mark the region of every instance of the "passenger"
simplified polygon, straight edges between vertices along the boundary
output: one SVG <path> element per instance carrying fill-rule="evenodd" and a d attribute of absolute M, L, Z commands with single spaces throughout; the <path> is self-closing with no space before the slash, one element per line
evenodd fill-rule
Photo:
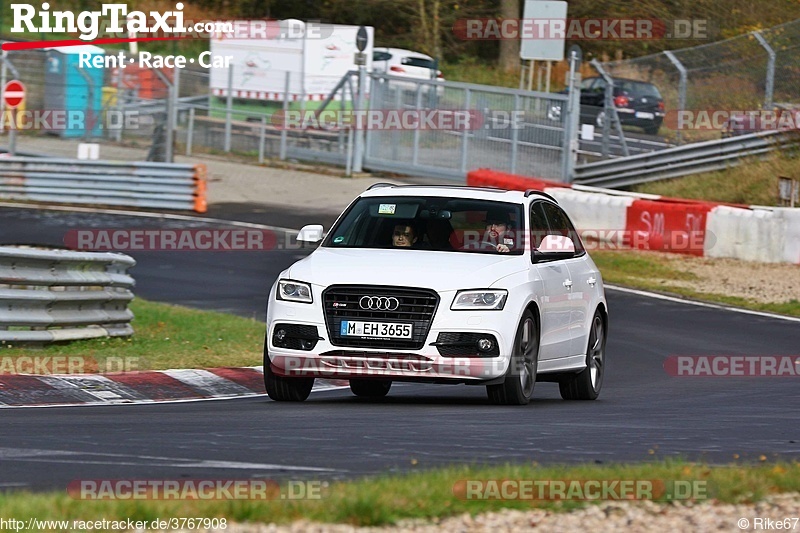
<path fill-rule="evenodd" d="M 394 247 L 411 247 L 415 245 L 418 239 L 416 230 L 411 223 L 403 222 L 395 225 L 392 237 L 392 243 Z"/>

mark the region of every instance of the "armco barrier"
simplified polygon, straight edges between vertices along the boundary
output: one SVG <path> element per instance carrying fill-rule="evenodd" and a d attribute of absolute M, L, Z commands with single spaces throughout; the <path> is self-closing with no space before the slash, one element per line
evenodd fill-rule
<path fill-rule="evenodd" d="M 800 265 L 800 209 L 729 205 L 710 202 L 676 199 L 575 185 L 571 187 L 561 183 L 481 169 L 468 173 L 467 184 L 471 186 L 488 186 L 514 190 L 539 189 L 555 197 L 567 211 L 585 238 L 620 244 L 640 249 L 648 249 L 712 257 L 725 257 L 764 262 L 787 262 Z"/>
<path fill-rule="evenodd" d="M 27 342 L 40 343 L 111 336 L 128 336 L 134 333 L 130 323 L 134 316 L 127 306 L 133 298 L 131 290 L 135 282 L 127 272 L 136 262 L 125 254 L 80 252 L 11 247 L 0 247 L 0 342 L 13 343 Z"/>
<path fill-rule="evenodd" d="M 18 200 L 59 203 L 138 207 L 175 210 L 192 210 L 203 214 L 207 210 L 206 191 L 206 165 L 141 162 L 134 163 L 50 158 L 8 157 L 0 159 L 0 198 Z"/>
<path fill-rule="evenodd" d="M 576 167 L 574 179 L 576 183 L 601 187 L 621 187 L 717 170 L 723 170 L 740 164 L 743 158 L 762 155 L 775 150 L 780 150 L 795 146 L 800 142 L 800 135 L 795 131 L 767 131 L 716 140 L 694 143 L 658 151 L 621 158 L 588 163 Z"/>

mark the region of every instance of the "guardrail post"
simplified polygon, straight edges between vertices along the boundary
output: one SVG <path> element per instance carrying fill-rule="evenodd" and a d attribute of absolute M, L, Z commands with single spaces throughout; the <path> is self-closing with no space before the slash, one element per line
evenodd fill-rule
<path fill-rule="evenodd" d="M 261 120 L 261 124 L 259 140 L 259 146 L 258 153 L 259 151 L 258 160 L 261 165 L 264 161 L 265 138 L 266 136 L 266 116 L 262 115 Z"/>
<path fill-rule="evenodd" d="M 370 105 L 380 109 L 383 104 L 384 93 L 383 95 L 384 84 L 377 82 L 374 73 L 369 73 L 371 95 L 370 96 Z M 367 159 L 374 151 L 374 134 L 367 128 L 365 132 L 365 139 L 364 158 Z M 348 81 L 351 98 L 351 102 L 354 101 L 354 95 L 352 83 Z"/>
<path fill-rule="evenodd" d="M 400 110 L 402 107 L 402 90 L 398 87 L 396 87 L 395 92 L 395 109 Z M 392 160 L 395 161 L 399 160 L 398 149 L 399 142 L 391 142 L 392 146 Z M 386 139 L 387 132 L 383 131 L 385 132 L 381 132 L 381 138 Z M 364 123 L 366 126 L 367 122 L 365 119 Z M 358 146 L 356 143 L 356 147 Z"/>
<path fill-rule="evenodd" d="M 665 51 L 664 53 L 673 65 L 680 72 L 679 91 L 679 107 L 678 111 L 686 110 L 686 98 L 688 78 L 687 70 L 677 58 L 672 51 Z M 678 127 L 676 136 L 677 144 L 681 145 L 682 137 L 680 126 Z"/>
<path fill-rule="evenodd" d="M 165 74 L 160 71 L 160 69 L 154 68 L 153 71 L 162 82 L 164 83 L 168 90 L 166 106 L 166 145 L 165 156 L 166 162 L 173 162 L 174 159 L 173 154 L 174 131 L 175 125 L 173 121 L 174 95 L 174 85 Z"/>
<path fill-rule="evenodd" d="M 606 82 L 604 104 L 604 108 L 606 115 L 603 126 L 603 146 L 602 150 L 604 160 L 609 153 L 610 133 L 610 128 L 612 120 L 619 136 L 624 156 L 626 157 L 630 155 L 616 108 L 613 101 L 613 96 L 614 84 L 613 79 L 605 70 L 600 62 L 595 59 L 590 63 L 600 74 Z"/>
<path fill-rule="evenodd" d="M 465 175 L 467 171 L 468 155 L 468 130 L 464 130 L 462 134 L 461 159 L 460 164 L 460 172 Z M 471 98 L 471 91 L 468 86 L 465 90 L 464 110 L 468 113 L 470 112 Z"/>
<path fill-rule="evenodd" d="M 515 175 L 516 171 L 516 167 L 518 152 L 518 125 L 514 119 L 516 112 L 520 110 L 520 96 L 516 93 L 514 96 L 514 105 L 512 113 L 512 117 L 510 117 L 510 124 L 512 129 L 511 134 L 511 159 L 510 172 Z M 536 100 L 539 100 L 538 96 Z"/>
<path fill-rule="evenodd" d="M 419 147 L 420 128 L 414 128 L 413 137 L 412 160 L 413 166 L 418 164 Z M 421 100 L 421 96 L 422 84 L 418 82 L 415 98 L 415 110 L 418 116 L 421 110 L 422 105 Z"/>
<path fill-rule="evenodd" d="M 577 59 L 576 54 L 573 50 L 569 59 L 570 65 L 568 84 L 569 88 L 568 93 L 568 99 L 566 106 L 564 141 L 562 157 L 562 181 L 568 183 L 572 182 L 574 175 L 574 167 L 578 149 L 578 138 L 577 133 L 579 125 L 580 107 L 580 87 L 576 79 L 576 75 Z"/>
<path fill-rule="evenodd" d="M 7 50 L 2 50 L 0 58 L 0 102 L 4 101 L 3 100 L 4 90 L 7 80 Z M 5 121 L 2 112 L 4 109 L 2 105 L 0 105 L 0 132 L 4 131 L 5 125 Z"/>
<path fill-rule="evenodd" d="M 354 173 L 361 173 L 363 168 L 363 163 L 365 148 L 365 141 L 364 132 L 356 130 L 355 134 L 355 149 L 353 169 Z M 358 71 L 358 92 L 356 108 L 358 113 L 362 113 L 365 107 L 366 75 L 366 69 L 364 65 L 360 65 Z"/>
<path fill-rule="evenodd" d="M 189 115 L 187 132 L 186 151 L 186 156 L 191 156 L 192 152 L 193 138 L 194 129 L 195 113 L 195 109 L 193 105 L 189 111 Z"/>
<path fill-rule="evenodd" d="M 171 119 L 173 128 L 177 128 L 180 97 L 180 73 L 182 69 L 175 67 L 173 70 L 173 92 L 171 93 L 172 101 L 172 114 Z"/>
<path fill-rule="evenodd" d="M 281 126 L 280 137 L 280 146 L 279 157 L 281 161 L 286 160 L 287 156 L 287 146 L 288 138 L 287 123 L 288 125 L 287 116 L 289 105 L 289 98 L 291 75 L 291 71 L 286 71 L 285 80 L 283 104 L 282 108 L 283 112 L 283 125 Z"/>
<path fill-rule="evenodd" d="M 16 112 L 14 111 L 11 115 L 11 120 L 9 126 L 9 155 L 14 156 L 16 153 L 16 131 L 17 121 Z M 19 72 L 13 64 L 7 57 L 7 51 L 3 51 L 2 62 L 2 75 L 6 77 L 6 68 L 10 69 L 15 79 L 20 79 L 20 75 Z M 0 92 L 5 88 L 5 79 L 0 87 Z M 0 124 L 5 121 L 0 120 Z"/>
<path fill-rule="evenodd" d="M 232 109 L 232 105 L 233 95 L 232 91 L 233 81 L 233 72 L 234 66 L 230 64 L 228 71 L 227 95 L 226 104 L 226 116 L 224 138 L 224 150 L 226 153 L 231 151 Z"/>
<path fill-rule="evenodd" d="M 773 107 L 775 70 L 776 58 L 776 52 L 765 39 L 760 31 L 756 31 L 752 33 L 769 55 L 767 70 L 767 74 L 765 92 L 765 96 L 764 109 L 769 110 Z"/>

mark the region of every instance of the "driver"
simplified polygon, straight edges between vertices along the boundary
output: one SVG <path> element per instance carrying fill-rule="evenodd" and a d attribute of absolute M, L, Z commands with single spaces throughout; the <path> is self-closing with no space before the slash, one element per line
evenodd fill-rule
<path fill-rule="evenodd" d="M 508 212 L 504 210 L 489 210 L 485 220 L 485 230 L 483 242 L 493 245 L 498 252 L 505 253 L 509 252 L 514 245 L 512 226 L 509 220 Z"/>

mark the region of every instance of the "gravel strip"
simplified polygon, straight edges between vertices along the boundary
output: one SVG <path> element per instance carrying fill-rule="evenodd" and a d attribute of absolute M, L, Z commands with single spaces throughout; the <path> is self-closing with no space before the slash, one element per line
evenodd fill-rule
<path fill-rule="evenodd" d="M 338 524 L 323 524 L 301 521 L 288 525 L 277 526 L 273 524 L 229 524 L 225 531 L 229 533 L 296 533 L 300 532 L 333 533 L 447 532 L 474 532 L 497 533 L 535 530 L 551 533 L 571 533 L 575 531 L 623 531 L 627 533 L 666 532 L 682 532 L 693 533 L 704 532 L 769 530 L 766 523 L 759 524 L 755 519 L 760 518 L 775 521 L 800 517 L 800 493 L 787 493 L 771 496 L 755 504 L 725 504 L 712 501 L 699 503 L 689 502 L 656 503 L 648 501 L 638 502 L 608 502 L 569 512 L 555 512 L 536 509 L 528 511 L 506 510 L 473 516 L 466 514 L 434 522 L 404 521 L 393 527 L 379 528 L 360 528 Z M 800 531 L 800 524 L 789 522 L 789 531 Z M 772 530 L 779 529 L 773 524 Z"/>
<path fill-rule="evenodd" d="M 764 263 L 750 262 L 733 259 L 707 258 L 647 251 L 649 252 L 633 252 L 648 257 L 657 256 L 665 265 L 674 270 L 691 273 L 697 276 L 698 280 L 663 280 L 648 278 L 648 281 L 662 282 L 666 286 L 689 288 L 705 294 L 718 294 L 744 298 L 761 303 L 781 303 L 800 299 L 800 266 L 783 263 Z"/>

